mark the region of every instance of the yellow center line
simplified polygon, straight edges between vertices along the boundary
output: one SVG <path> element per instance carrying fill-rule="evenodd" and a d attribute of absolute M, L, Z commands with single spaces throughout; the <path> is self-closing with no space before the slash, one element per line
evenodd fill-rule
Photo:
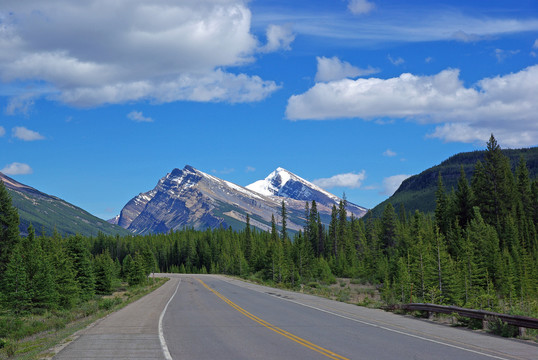
<path fill-rule="evenodd" d="M 298 343 L 303 346 L 322 354 L 332 359 L 339 360 L 350 360 L 347 358 L 339 355 L 331 351 L 314 344 L 308 341 L 286 331 L 277 327 L 254 315 L 250 313 L 219 293 L 219 292 L 211 288 L 201 280 L 197 279 L 202 285 L 213 293 L 229 305 L 235 309 L 242 314 L 258 323 L 263 326 L 285 337 Z"/>

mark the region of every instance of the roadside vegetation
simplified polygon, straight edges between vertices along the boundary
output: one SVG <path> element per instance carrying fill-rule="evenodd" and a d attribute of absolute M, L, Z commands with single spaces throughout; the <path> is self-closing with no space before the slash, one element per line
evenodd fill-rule
<path fill-rule="evenodd" d="M 95 297 L 110 294 L 121 285 L 120 280 L 132 286 L 143 284 L 150 272 L 207 273 L 235 275 L 267 284 L 331 296 L 334 289 L 337 299 L 364 305 L 421 302 L 465 307 L 526 316 L 538 317 L 538 180 L 531 179 L 523 157 L 514 171 L 492 135 L 487 147 L 484 162 L 478 161 L 470 181 L 462 170 L 456 188 L 447 190 L 439 173 L 434 213 L 408 212 L 402 207 L 396 210 L 388 203 L 379 219 L 369 215 L 364 219 L 348 218 L 344 201 L 334 207 L 328 228 L 321 222 L 315 201 L 306 204 L 303 230 L 291 237 L 287 229 L 287 210 L 283 201 L 280 213 L 273 216 L 271 232 L 254 230 L 247 215 L 247 226 L 240 232 L 222 228 L 199 231 L 187 228 L 169 233 L 122 237 L 100 234 L 95 237 L 44 235 L 36 236 L 31 225 L 25 238 L 19 236 L 17 213 L 4 186 L 0 184 L 0 333 L 2 352 L 10 351 L 12 340 L 29 335 L 25 330 L 13 330 L 10 324 L 25 323 L 21 328 L 42 326 L 34 317 L 54 319 L 57 313 L 90 307 L 98 308 L 111 300 Z M 363 287 L 366 296 L 359 296 L 350 289 L 357 284 L 372 284 L 379 292 Z"/>

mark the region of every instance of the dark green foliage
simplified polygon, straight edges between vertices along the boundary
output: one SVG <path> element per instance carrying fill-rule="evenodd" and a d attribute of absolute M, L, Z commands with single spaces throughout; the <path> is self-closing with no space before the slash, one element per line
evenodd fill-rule
<path fill-rule="evenodd" d="M 108 250 L 104 250 L 106 251 L 96 256 L 94 260 L 95 286 L 95 290 L 97 294 L 101 294 L 106 295 L 111 293 L 113 289 L 113 282 L 115 275 L 115 267 L 114 262 L 110 256 Z"/>
<path fill-rule="evenodd" d="M 58 233 L 37 238 L 30 226 L 27 238 L 20 240 L 16 233 L 14 246 L 10 248 L 0 289 L 2 306 L 14 313 L 72 307 L 99 294 L 109 294 L 118 276 L 131 285 L 145 284 L 151 272 L 219 273 L 253 278 L 282 286 L 294 287 L 315 282 L 334 283 L 336 277 L 349 277 L 381 285 L 383 298 L 388 302 L 429 302 L 503 311 L 524 309 L 529 315 L 538 315 L 535 300 L 538 296 L 538 250 L 537 235 L 538 183 L 525 168 L 525 162 L 520 160 L 513 175 L 494 140 L 490 139 L 488 146 L 489 155 L 480 162 L 465 165 L 476 169 L 469 187 L 467 169 L 460 166 L 455 190 L 446 191 L 444 174 L 436 173 L 436 190 L 432 199 L 434 212 L 426 213 L 416 210 L 412 215 L 406 214 L 402 205 L 397 215 L 390 202 L 383 208 L 381 217 L 368 216 L 364 219 L 348 218 L 344 201 L 333 208 L 328 230 L 321 223 L 317 205 L 314 201 L 305 205 L 304 231 L 286 236 L 286 211 L 284 202 L 278 216 L 283 219 L 280 232 L 273 214 L 270 231 L 266 232 L 251 228 L 248 216 L 247 226 L 239 231 L 223 228 L 198 231 L 187 229 L 161 234 L 119 237 L 100 233 L 95 237 L 71 236 L 63 239 Z"/>
<path fill-rule="evenodd" d="M 435 195 L 437 188 L 438 175 L 441 173 L 445 189 L 450 193 L 452 189 L 456 189 L 462 166 L 467 179 L 470 180 L 475 170 L 475 165 L 479 160 L 484 164 L 486 151 L 484 150 L 457 154 L 444 161 L 440 164 L 424 171 L 405 180 L 394 194 L 388 199 L 384 201 L 371 210 L 371 215 L 375 217 L 380 217 L 387 204 L 390 203 L 398 210 L 402 204 L 406 210 L 412 213 L 416 210 L 427 213 L 433 212 L 436 208 Z M 531 180 L 538 178 L 538 147 L 524 149 L 505 149 L 501 151 L 509 160 L 511 169 L 515 170 L 522 156 L 525 159 Z"/>
<path fill-rule="evenodd" d="M 89 250 L 90 246 L 87 238 L 85 238 L 79 235 L 75 235 L 68 239 L 67 247 L 70 255 L 73 261 L 73 266 L 75 273 L 75 277 L 80 289 L 80 296 L 82 300 L 89 300 L 95 295 L 95 279 L 91 259 L 91 254 Z"/>
<path fill-rule="evenodd" d="M 0 281 L 3 274 L 6 269 L 11 253 L 16 245 L 19 241 L 19 217 L 16 208 L 12 206 L 11 198 L 3 182 L 0 179 Z"/>
<path fill-rule="evenodd" d="M 26 312 L 31 308 L 31 300 L 32 294 L 22 254 L 23 253 L 21 244 L 17 244 L 11 251 L 10 256 L 2 281 L 2 296 L 1 298 L 3 306 L 13 311 L 14 313 L 19 314 Z"/>

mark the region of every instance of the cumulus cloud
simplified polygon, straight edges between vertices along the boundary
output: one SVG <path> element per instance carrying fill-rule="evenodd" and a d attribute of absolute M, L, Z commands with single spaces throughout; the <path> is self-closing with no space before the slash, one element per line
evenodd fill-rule
<path fill-rule="evenodd" d="M 530 146 L 538 144 L 538 123 L 535 118 L 538 111 L 538 103 L 535 96 L 538 92 L 538 65 L 534 65 L 515 73 L 480 80 L 474 86 L 465 87 L 459 77 L 459 69 L 448 69 L 431 76 L 421 76 L 405 73 L 398 77 L 386 79 L 373 78 L 352 80 L 346 79 L 324 83 L 317 83 L 306 92 L 289 98 L 285 116 L 292 120 L 310 119 L 361 118 L 366 120 L 380 118 L 403 118 L 423 124 L 442 124 L 430 135 L 448 141 L 475 142 L 485 142 L 492 132 L 501 144 L 513 147 Z"/>
<path fill-rule="evenodd" d="M 338 174 L 333 176 L 329 178 L 322 178 L 314 180 L 311 182 L 318 186 L 325 189 L 330 189 L 336 187 L 359 188 L 366 177 L 365 171 L 364 170 L 359 173 L 350 173 Z"/>
<path fill-rule="evenodd" d="M 400 175 L 396 175 L 388 177 L 383 180 L 383 190 L 382 194 L 385 195 L 390 196 L 394 194 L 394 193 L 400 186 L 403 181 L 411 176 L 411 175 L 402 174 Z"/>
<path fill-rule="evenodd" d="M 267 44 L 260 48 L 260 52 L 273 52 L 279 50 L 291 50 L 291 44 L 295 39 L 295 35 L 292 31 L 291 26 L 269 25 L 266 32 Z"/>
<path fill-rule="evenodd" d="M 0 127 L 0 137 L 4 136 L 5 134 L 5 130 L 1 125 Z"/>
<path fill-rule="evenodd" d="M 384 153 L 383 151 L 383 155 L 389 157 L 393 157 L 397 155 L 396 152 L 392 151 L 391 149 L 387 149 Z"/>
<path fill-rule="evenodd" d="M 164 102 L 181 100 L 246 102 L 262 99 L 278 88 L 274 82 L 262 80 L 256 76 L 228 73 L 223 70 L 253 62 L 259 41 L 250 33 L 251 13 L 243 0 L 208 0 L 175 2 L 156 0 L 149 3 L 141 0 L 115 2 L 103 0 L 76 2 L 64 0 L 3 1 L 0 6 L 0 15 L 4 14 L 0 34 L 0 79 L 5 82 L 44 82 L 52 86 L 48 97 L 76 106 L 95 106 L 107 103 L 120 103 L 145 99 L 157 102 Z M 270 41 L 278 41 L 282 47 L 290 44 L 277 35 L 271 35 Z M 196 85 L 200 82 L 205 83 L 201 87 Z"/>
<path fill-rule="evenodd" d="M 12 129 L 12 136 L 18 139 L 26 141 L 33 141 L 45 139 L 46 138 L 37 132 L 28 129 L 24 127 L 16 127 Z"/>
<path fill-rule="evenodd" d="M 145 117 L 142 112 L 136 111 L 132 111 L 126 116 L 131 120 L 137 122 L 151 122 L 155 121 L 153 119 L 149 117 Z"/>
<path fill-rule="evenodd" d="M 348 8 L 354 15 L 366 14 L 370 12 L 375 8 L 375 4 L 366 0 L 350 0 L 348 4 Z"/>
<path fill-rule="evenodd" d="M 4 173 L 6 175 L 18 175 L 31 174 L 33 171 L 29 165 L 23 163 L 13 162 L 13 163 L 6 165 L 0 172 Z"/>
<path fill-rule="evenodd" d="M 317 71 L 315 80 L 323 82 L 343 79 L 344 78 L 351 78 L 378 73 L 380 69 L 372 68 L 370 65 L 367 69 L 363 69 L 356 67 L 345 61 L 340 60 L 337 56 L 331 58 L 323 57 L 317 57 Z"/>

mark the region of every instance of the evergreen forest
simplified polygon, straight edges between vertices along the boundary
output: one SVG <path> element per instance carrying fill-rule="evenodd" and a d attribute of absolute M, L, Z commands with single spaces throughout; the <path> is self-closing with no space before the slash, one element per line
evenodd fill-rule
<path fill-rule="evenodd" d="M 100 294 L 110 294 L 119 281 L 135 284 L 144 283 L 151 272 L 165 272 L 229 274 L 262 281 L 268 284 L 293 288 L 313 282 L 332 283 L 338 277 L 347 277 L 378 285 L 386 304 L 417 302 L 445 304 L 538 317 L 538 179 L 532 179 L 522 157 L 514 172 L 492 134 L 488 143 L 484 160 L 476 162 L 470 181 L 463 170 L 455 188 L 446 190 L 441 174 L 438 178 L 434 213 L 408 212 L 402 207 L 396 209 L 388 202 L 380 217 L 348 218 L 344 200 L 332 209 L 331 221 L 327 226 L 322 223 L 314 201 L 305 203 L 304 230 L 292 235 L 286 227 L 287 213 L 284 201 L 279 213 L 273 215 L 271 232 L 259 231 L 250 226 L 247 215 L 247 226 L 239 232 L 224 228 L 199 231 L 187 228 L 162 234 L 119 236 L 100 234 L 94 237 L 49 235 L 40 235 L 30 226 L 26 237 L 20 237 L 18 215 L 4 186 L 0 183 L 0 299 L 2 311 L 15 315 L 71 308 Z"/>

